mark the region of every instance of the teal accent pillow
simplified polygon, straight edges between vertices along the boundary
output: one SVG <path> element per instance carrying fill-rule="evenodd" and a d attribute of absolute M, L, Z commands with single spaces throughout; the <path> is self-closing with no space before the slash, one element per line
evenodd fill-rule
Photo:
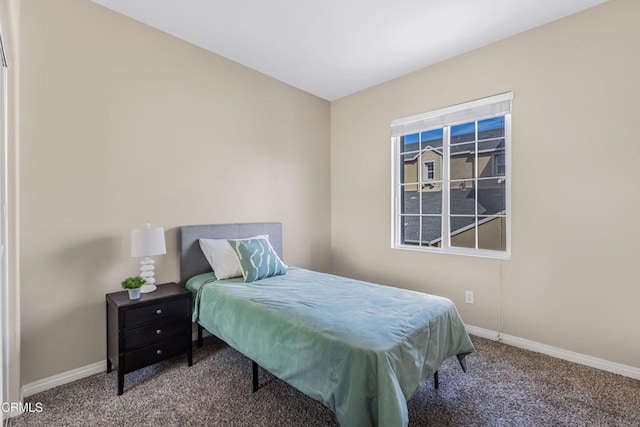
<path fill-rule="evenodd" d="M 274 276 L 286 274 L 286 266 L 280 259 L 268 240 L 264 239 L 248 239 L 236 240 L 230 239 L 228 242 L 236 253 L 241 266 L 242 274 L 245 282 L 250 282 Z"/>

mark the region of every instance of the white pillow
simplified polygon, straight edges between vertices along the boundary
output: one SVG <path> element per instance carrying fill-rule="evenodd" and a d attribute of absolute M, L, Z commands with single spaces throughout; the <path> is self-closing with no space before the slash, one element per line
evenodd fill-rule
<path fill-rule="evenodd" d="M 242 269 L 237 254 L 230 245 L 227 239 L 199 239 L 200 247 L 202 251 L 214 272 L 217 279 L 219 280 L 242 276 Z M 258 236 L 249 237 L 245 239 L 233 239 L 236 240 L 263 239 L 269 241 L 269 235 L 256 235 Z"/>

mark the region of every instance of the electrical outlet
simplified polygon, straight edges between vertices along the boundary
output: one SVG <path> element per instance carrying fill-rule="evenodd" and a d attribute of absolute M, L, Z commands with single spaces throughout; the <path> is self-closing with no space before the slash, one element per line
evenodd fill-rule
<path fill-rule="evenodd" d="M 465 302 L 468 304 L 474 304 L 474 292 L 472 291 L 465 291 Z"/>

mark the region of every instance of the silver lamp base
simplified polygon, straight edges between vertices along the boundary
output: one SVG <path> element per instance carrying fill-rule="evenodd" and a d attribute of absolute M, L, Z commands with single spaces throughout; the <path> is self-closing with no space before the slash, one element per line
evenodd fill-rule
<path fill-rule="evenodd" d="M 157 287 L 156 285 L 152 284 L 145 284 L 141 286 L 141 293 L 150 293 L 156 291 Z"/>

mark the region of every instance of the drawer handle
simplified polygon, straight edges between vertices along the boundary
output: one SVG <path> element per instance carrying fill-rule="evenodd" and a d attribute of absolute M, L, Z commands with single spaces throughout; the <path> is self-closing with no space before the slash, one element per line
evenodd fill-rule
<path fill-rule="evenodd" d="M 157 329 L 156 332 L 156 334 L 160 335 L 162 333 L 161 329 Z"/>
<path fill-rule="evenodd" d="M 156 352 L 157 355 L 161 355 L 162 354 L 162 350 L 158 349 Z"/>
<path fill-rule="evenodd" d="M 157 309 L 155 312 L 157 315 L 162 314 L 162 310 L 161 309 Z"/>

